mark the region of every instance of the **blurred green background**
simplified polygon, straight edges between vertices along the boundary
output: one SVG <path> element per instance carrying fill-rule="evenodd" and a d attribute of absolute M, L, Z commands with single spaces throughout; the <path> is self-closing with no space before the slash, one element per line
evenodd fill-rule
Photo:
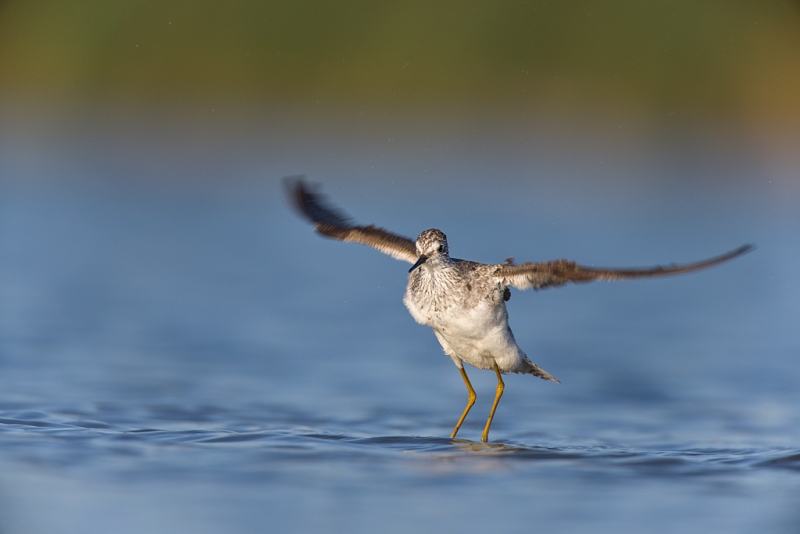
<path fill-rule="evenodd" d="M 671 112 L 788 127 L 800 119 L 800 2 L 784 0 L 683 0 L 587 2 L 547 0 L 525 1 L 350 2 L 303 1 L 285 2 L 243 1 L 217 2 L 76 0 L 68 2 L 9 1 L 0 3 L 0 89 L 5 97 L 78 105 L 99 102 L 126 105 L 156 102 L 168 105 L 224 98 L 248 104 L 303 106 L 318 100 L 332 106 L 353 104 L 446 110 L 503 109 L 522 113 L 555 110 L 642 114 L 656 118 Z"/>

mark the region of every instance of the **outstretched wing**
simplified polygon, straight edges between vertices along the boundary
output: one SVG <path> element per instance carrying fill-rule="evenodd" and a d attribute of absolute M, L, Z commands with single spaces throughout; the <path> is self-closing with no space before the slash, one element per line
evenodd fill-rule
<path fill-rule="evenodd" d="M 347 242 L 354 242 L 364 244 L 374 248 L 397 259 L 414 264 L 418 258 L 414 241 L 374 226 L 357 226 L 350 224 L 350 218 L 344 215 L 336 209 L 327 205 L 320 194 L 311 190 L 303 180 L 303 176 L 285 177 L 284 183 L 288 198 L 294 207 L 303 215 L 315 224 L 315 230 L 325 236 Z"/>
<path fill-rule="evenodd" d="M 567 260 L 559 260 L 542 263 L 527 262 L 519 265 L 500 265 L 493 276 L 501 278 L 506 286 L 512 286 L 521 290 L 532 288 L 536 290 L 544 288 L 557 286 L 570 282 L 580 283 L 594 281 L 610 281 L 649 277 L 667 276 L 692 272 L 714 266 L 753 250 L 754 246 L 750 244 L 746 244 L 728 253 L 706 260 L 685 265 L 676 265 L 658 266 L 647 268 L 617 269 L 591 268 L 582 266 Z"/>

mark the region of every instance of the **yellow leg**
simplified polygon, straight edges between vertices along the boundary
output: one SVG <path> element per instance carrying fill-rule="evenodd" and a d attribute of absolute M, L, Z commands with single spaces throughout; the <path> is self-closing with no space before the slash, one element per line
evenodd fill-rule
<path fill-rule="evenodd" d="M 498 404 L 504 390 L 504 383 L 502 379 L 500 371 L 496 363 L 493 366 L 497 376 L 498 382 L 496 389 L 496 394 L 489 417 L 482 435 L 481 441 L 485 443 L 488 441 L 488 436 L 491 424 Z"/>
<path fill-rule="evenodd" d="M 451 439 L 455 438 L 457 433 L 466 417 L 468 413 L 474 404 L 476 399 L 476 395 L 474 390 L 463 367 L 458 370 L 460 370 L 461 374 L 469 393 L 468 402 L 450 437 Z"/>

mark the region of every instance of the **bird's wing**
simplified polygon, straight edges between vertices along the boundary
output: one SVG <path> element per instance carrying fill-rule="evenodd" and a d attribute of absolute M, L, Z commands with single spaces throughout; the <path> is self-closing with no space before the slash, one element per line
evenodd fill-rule
<path fill-rule="evenodd" d="M 658 266 L 646 268 L 614 269 L 584 267 L 568 260 L 559 260 L 541 263 L 526 262 L 519 265 L 499 265 L 493 276 L 503 279 L 504 286 L 512 286 L 521 290 L 532 288 L 536 290 L 548 287 L 558 286 L 570 282 L 578 283 L 596 281 L 609 281 L 648 277 L 668 276 L 692 272 L 707 268 L 727 261 L 752 250 L 754 246 L 750 244 L 746 244 L 730 252 L 704 261 L 683 265 L 676 265 Z"/>
<path fill-rule="evenodd" d="M 304 216 L 314 223 L 316 231 L 325 236 L 347 242 L 354 242 L 364 244 L 374 248 L 397 259 L 414 264 L 418 258 L 414 241 L 405 237 L 394 234 L 386 230 L 373 225 L 365 226 L 355 226 L 350 223 L 350 219 L 335 208 L 327 205 L 322 195 L 310 189 L 301 177 L 287 177 L 284 182 L 287 195 L 292 205 Z"/>

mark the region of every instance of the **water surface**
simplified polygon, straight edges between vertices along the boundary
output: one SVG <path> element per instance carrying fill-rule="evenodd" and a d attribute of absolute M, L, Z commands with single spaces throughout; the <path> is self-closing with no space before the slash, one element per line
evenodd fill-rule
<path fill-rule="evenodd" d="M 430 182 L 364 181 L 317 175 L 337 202 L 365 223 L 374 222 L 412 237 L 432 225 L 447 232 L 453 255 L 479 261 L 572 259 L 601 267 L 694 261 L 755 241 L 758 251 L 713 270 L 673 279 L 579 286 L 514 294 L 508 305 L 516 338 L 532 359 L 564 382 L 560 386 L 525 376 L 509 376 L 488 444 L 478 442 L 494 391 L 492 373 L 470 371 L 479 399 L 455 441 L 447 438 L 467 399 L 463 382 L 430 331 L 415 324 L 401 304 L 408 266 L 364 247 L 323 240 L 286 208 L 279 194 L 281 169 L 258 168 L 232 185 L 199 188 L 52 180 L 43 184 L 7 180 L 0 201 L 0 484 L 0 532 L 259 532 L 267 531 L 380 532 L 491 530 L 595 532 L 796 532 L 800 521 L 800 403 L 798 246 L 800 219 L 773 197 L 687 183 L 667 190 L 579 188 L 573 176 L 556 174 L 538 183 L 444 176 Z"/>

